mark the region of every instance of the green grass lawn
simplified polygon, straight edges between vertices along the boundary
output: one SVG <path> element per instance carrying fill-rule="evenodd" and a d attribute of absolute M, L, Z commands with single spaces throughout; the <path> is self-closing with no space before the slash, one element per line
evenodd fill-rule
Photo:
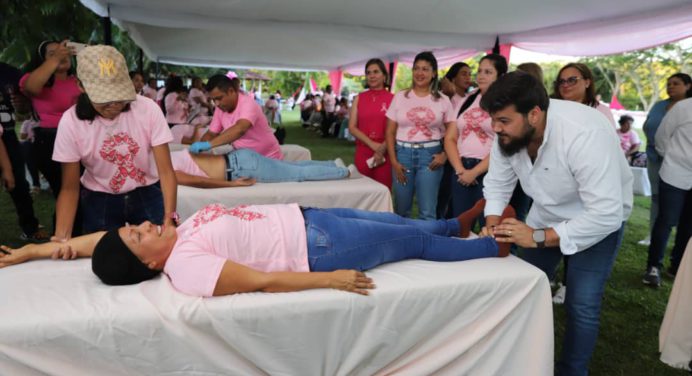
<path fill-rule="evenodd" d="M 601 330 L 591 366 L 591 375 L 640 375 L 644 376 L 659 375 L 687 375 L 684 371 L 672 369 L 658 360 L 658 332 L 673 282 L 665 277 L 663 287 L 657 290 L 645 287 L 640 281 L 646 264 L 647 247 L 637 245 L 637 241 L 644 238 L 648 230 L 648 214 L 650 199 L 643 197 L 635 197 L 635 208 L 627 224 L 623 243 L 606 290 L 601 318 Z M 319 138 L 315 133 L 304 130 L 298 124 L 298 111 L 283 113 L 287 131 L 286 143 L 303 145 L 311 150 L 313 159 L 319 160 L 340 157 L 348 164 L 352 163 L 354 147 L 352 142 L 341 140 Z M 0 198 L 0 242 L 15 245 L 21 244 L 14 208 L 7 194 L 1 193 Z M 41 223 L 50 225 L 54 204 L 50 193 L 43 192 L 36 197 L 34 206 Z M 564 328 L 565 314 L 563 306 L 554 306 L 556 357 L 559 353 Z"/>

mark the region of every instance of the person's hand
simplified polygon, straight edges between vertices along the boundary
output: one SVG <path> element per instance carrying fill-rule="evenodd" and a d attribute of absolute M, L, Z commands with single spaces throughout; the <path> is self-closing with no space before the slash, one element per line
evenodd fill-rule
<path fill-rule="evenodd" d="M 174 219 L 169 216 L 164 219 L 164 222 L 162 226 L 162 232 L 163 230 L 163 229 L 170 226 L 174 227 L 174 228 L 178 226 L 178 225 L 174 220 Z"/>
<path fill-rule="evenodd" d="M 478 235 L 480 238 L 487 237 L 493 237 L 494 239 L 494 230 L 495 226 L 483 226 L 480 231 Z"/>
<path fill-rule="evenodd" d="M 373 151 L 376 153 L 374 154 L 379 154 L 383 156 L 386 152 L 386 143 L 377 143 L 375 142 L 373 146 L 374 146 Z"/>
<path fill-rule="evenodd" d="M 6 169 L 10 171 L 3 170 L 1 173 L 0 178 L 0 182 L 7 190 L 9 192 L 13 191 L 15 187 L 15 181 L 13 173 L 10 169 Z"/>
<path fill-rule="evenodd" d="M 506 243 L 513 243 L 524 248 L 536 248 L 537 246 L 533 239 L 533 235 L 534 229 L 522 222 L 514 218 L 507 218 L 494 228 L 494 233 L 496 241 Z"/>
<path fill-rule="evenodd" d="M 70 245 L 63 243 L 55 243 L 55 248 L 51 254 L 51 259 L 56 260 L 60 259 L 65 260 L 71 260 L 76 259 L 78 255 L 76 250 L 73 250 Z"/>
<path fill-rule="evenodd" d="M 72 51 L 66 46 L 67 40 L 60 43 L 51 56 L 50 56 L 45 60 L 53 60 L 58 64 L 64 60 L 69 59 L 71 55 L 73 55 Z"/>
<path fill-rule="evenodd" d="M 255 178 L 241 177 L 240 178 L 233 180 L 229 182 L 229 186 L 234 187 L 250 186 L 255 184 L 256 183 L 256 179 Z"/>
<path fill-rule="evenodd" d="M 476 185 L 477 183 L 477 175 L 471 170 L 464 169 L 464 170 L 458 173 L 457 174 L 457 179 L 458 183 L 464 186 L 469 186 Z"/>
<path fill-rule="evenodd" d="M 395 174 L 395 177 L 397 181 L 401 184 L 406 185 L 407 181 L 406 175 L 405 175 L 407 171 L 404 166 L 397 161 L 397 162 L 392 161 L 392 167 Z"/>
<path fill-rule="evenodd" d="M 431 162 L 428 167 L 431 170 L 435 170 L 440 167 L 444 165 L 447 160 L 446 153 L 442 152 L 439 153 L 435 154 L 434 154 Z"/>
<path fill-rule="evenodd" d="M 33 248 L 35 248 L 35 244 L 28 244 L 21 248 L 17 249 L 13 249 L 4 245 L 0 245 L 0 268 L 13 265 L 19 264 L 27 261 L 31 259 L 32 257 Z"/>
<path fill-rule="evenodd" d="M 383 155 L 378 153 L 375 153 L 373 156 L 373 167 L 376 167 L 381 165 L 385 163 L 385 159 Z"/>
<path fill-rule="evenodd" d="M 351 292 L 363 295 L 369 295 L 368 289 L 374 289 L 375 287 L 371 278 L 368 277 L 362 272 L 354 270 L 337 270 L 330 273 L 329 278 L 329 287 L 335 289 Z"/>
<path fill-rule="evenodd" d="M 210 142 L 206 141 L 197 141 L 199 142 L 195 142 L 190 146 L 189 151 L 192 153 L 196 154 L 205 151 L 209 150 L 212 148 Z"/>
<path fill-rule="evenodd" d="M 71 235 L 69 234 L 62 236 L 60 236 L 56 234 L 50 237 L 50 242 L 57 243 L 64 243 L 68 241 L 71 237 Z"/>

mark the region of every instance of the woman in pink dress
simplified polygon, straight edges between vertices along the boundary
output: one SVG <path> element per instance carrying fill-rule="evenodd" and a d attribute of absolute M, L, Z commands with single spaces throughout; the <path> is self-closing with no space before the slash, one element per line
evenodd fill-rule
<path fill-rule="evenodd" d="M 354 99 L 349 119 L 349 131 L 356 139 L 355 164 L 359 172 L 385 185 L 390 189 L 392 185 L 392 171 L 390 162 L 385 158 L 387 150 L 385 140 L 385 132 L 387 120 L 385 115 L 394 95 L 386 89 L 388 76 L 383 60 L 378 59 L 371 59 L 366 63 L 365 70 L 368 90 L 361 93 Z M 372 162 L 368 162 L 372 157 Z"/>

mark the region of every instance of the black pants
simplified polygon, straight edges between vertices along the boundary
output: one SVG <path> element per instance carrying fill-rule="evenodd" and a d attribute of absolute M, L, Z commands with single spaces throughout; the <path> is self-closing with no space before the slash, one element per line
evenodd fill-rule
<path fill-rule="evenodd" d="M 32 141 L 27 140 L 20 143 L 23 157 L 26 164 L 27 169 L 31 178 L 31 182 L 30 182 L 33 187 L 40 187 L 40 180 L 37 168 L 36 167 L 34 146 Z"/>
<path fill-rule="evenodd" d="M 15 181 L 15 188 L 9 193 L 15 206 L 18 218 L 18 223 L 22 231 L 29 236 L 33 235 L 38 229 L 38 220 L 35 216 L 33 206 L 33 201 L 29 189 L 29 185 L 25 177 L 25 165 L 20 144 L 13 128 L 4 129 L 2 140 L 6 148 L 11 164 Z"/>

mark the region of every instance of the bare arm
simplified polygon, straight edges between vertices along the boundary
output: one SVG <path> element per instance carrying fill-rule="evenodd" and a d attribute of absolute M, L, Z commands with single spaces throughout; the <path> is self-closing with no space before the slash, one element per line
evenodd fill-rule
<path fill-rule="evenodd" d="M 12 191 L 14 189 L 15 185 L 14 177 L 10 159 L 9 158 L 6 148 L 2 140 L 0 138 L 0 183 L 5 185 L 8 191 Z"/>
<path fill-rule="evenodd" d="M 106 232 L 100 231 L 94 233 L 73 238 L 61 243 L 55 242 L 51 242 L 39 244 L 28 244 L 18 249 L 13 249 L 6 246 L 0 246 L 0 268 L 22 263 L 30 260 L 51 258 L 68 260 L 80 257 L 91 257 L 94 249 L 96 245 Z"/>
<path fill-rule="evenodd" d="M 460 157 L 458 150 L 457 144 L 458 140 L 458 130 L 456 124 L 452 126 L 447 127 L 445 134 L 444 141 L 444 149 L 447 155 L 448 159 L 454 170 L 458 174 L 464 170 Z"/>
<path fill-rule="evenodd" d="M 372 140 L 364 133 L 358 128 L 358 113 L 357 109 L 359 101 L 359 97 L 356 97 L 350 110 L 349 121 L 349 132 L 357 139 L 366 145 L 375 152 L 383 155 L 386 151 L 386 144 L 381 144 L 376 142 Z"/>
<path fill-rule="evenodd" d="M 65 240 L 70 239 L 74 225 L 74 221 L 79 200 L 80 182 L 80 162 L 68 162 L 61 164 L 62 172 L 62 180 L 61 189 L 56 204 L 56 224 L 55 233 L 52 240 Z"/>
<path fill-rule="evenodd" d="M 249 186 L 255 184 L 255 179 L 245 178 L 229 181 L 210 178 L 192 175 L 176 170 L 175 173 L 177 182 L 181 185 L 202 188 L 221 188 L 230 187 Z"/>
<path fill-rule="evenodd" d="M 222 132 L 216 137 L 210 140 L 211 146 L 214 147 L 231 143 L 240 138 L 252 127 L 252 123 L 248 120 L 244 119 L 240 119 L 231 127 L 227 129 Z"/>
<path fill-rule="evenodd" d="M 159 176 L 163 196 L 164 210 L 164 223 L 169 224 L 173 224 L 170 214 L 176 211 L 177 197 L 177 187 L 176 176 L 173 170 L 170 158 L 170 152 L 167 144 L 162 144 L 152 148 Z"/>
<path fill-rule="evenodd" d="M 200 141 L 209 141 L 213 139 L 219 135 L 219 133 L 217 133 L 213 132 L 209 130 L 201 137 Z"/>
<path fill-rule="evenodd" d="M 366 277 L 364 273 L 353 270 L 339 270 L 331 272 L 275 272 L 267 273 L 258 271 L 230 261 L 226 261 L 217 282 L 213 295 L 217 296 L 228 295 L 238 293 L 259 291 L 266 292 L 286 292 L 322 288 L 332 288 L 356 293 L 364 295 L 369 295 L 367 290 L 375 287 L 370 278 Z"/>
<path fill-rule="evenodd" d="M 70 56 L 70 50 L 65 45 L 66 41 L 63 41 L 55 51 L 53 55 L 47 58 L 42 65 L 30 73 L 25 82 L 24 87 L 24 92 L 31 96 L 36 96 L 40 94 L 45 84 L 55 72 L 60 64 L 61 60 Z"/>

